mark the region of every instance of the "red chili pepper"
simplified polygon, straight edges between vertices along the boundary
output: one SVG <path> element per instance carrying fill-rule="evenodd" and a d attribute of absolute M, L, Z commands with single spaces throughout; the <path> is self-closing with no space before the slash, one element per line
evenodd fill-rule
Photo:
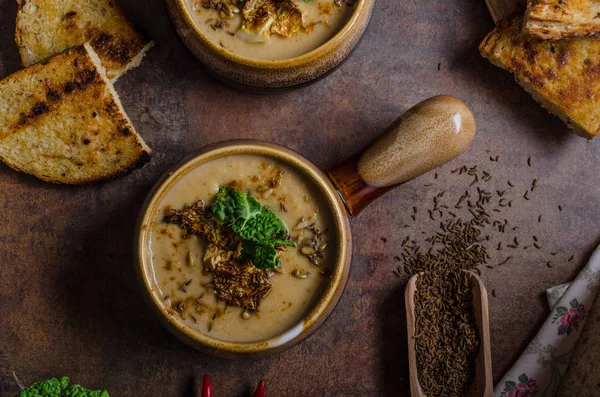
<path fill-rule="evenodd" d="M 261 380 L 258 386 L 258 387 L 253 395 L 253 397 L 265 397 L 265 381 L 263 380 Z"/>
<path fill-rule="evenodd" d="M 213 392 L 209 374 L 208 376 L 206 373 L 203 377 L 203 382 L 202 393 L 201 397 L 211 397 L 213 396 Z"/>

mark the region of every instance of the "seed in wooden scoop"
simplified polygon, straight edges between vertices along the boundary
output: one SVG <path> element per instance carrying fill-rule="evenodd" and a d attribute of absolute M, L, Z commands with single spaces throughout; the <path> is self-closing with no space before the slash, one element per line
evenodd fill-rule
<path fill-rule="evenodd" d="M 459 99 L 449 96 L 438 96 L 426 100 L 411 108 L 392 124 L 386 133 L 365 151 L 358 162 L 358 171 L 363 180 L 370 186 L 381 187 L 390 186 L 407 181 L 433 169 L 453 159 L 466 150 L 474 137 L 476 126 L 474 116 L 468 107 Z"/>

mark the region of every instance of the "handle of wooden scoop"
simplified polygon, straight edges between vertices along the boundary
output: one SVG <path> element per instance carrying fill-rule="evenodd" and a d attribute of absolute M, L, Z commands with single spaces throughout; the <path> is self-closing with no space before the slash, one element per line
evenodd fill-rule
<path fill-rule="evenodd" d="M 474 117 L 468 106 L 453 96 L 437 96 L 428 99 L 412 107 L 396 120 L 381 137 L 375 140 L 365 151 L 334 167 L 327 172 L 343 200 L 350 215 L 355 216 L 371 202 L 395 186 L 421 175 L 453 159 L 466 150 L 474 137 L 476 126 Z"/>

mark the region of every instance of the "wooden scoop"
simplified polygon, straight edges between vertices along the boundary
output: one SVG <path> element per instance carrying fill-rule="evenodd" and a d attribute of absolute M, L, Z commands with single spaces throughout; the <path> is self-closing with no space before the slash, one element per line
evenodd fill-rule
<path fill-rule="evenodd" d="M 489 323 L 488 302 L 486 289 L 481 280 L 477 275 L 471 272 L 465 271 L 471 278 L 473 305 L 477 330 L 480 341 L 478 354 L 476 360 L 476 377 L 467 394 L 468 397 L 491 397 L 493 394 L 493 383 L 489 331 Z M 416 274 L 409 279 L 406 289 L 405 295 L 408 336 L 409 360 L 410 381 L 411 393 L 412 397 L 425 397 L 419 382 L 417 374 L 417 370 L 415 346 L 415 296 L 417 281 L 420 274 Z"/>

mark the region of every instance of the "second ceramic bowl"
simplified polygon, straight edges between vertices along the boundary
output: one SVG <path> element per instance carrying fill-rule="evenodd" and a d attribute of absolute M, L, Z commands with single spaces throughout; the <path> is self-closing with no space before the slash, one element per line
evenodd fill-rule
<path fill-rule="evenodd" d="M 358 0 L 349 19 L 339 32 L 321 46 L 303 55 L 289 59 L 268 61 L 252 59 L 240 56 L 220 46 L 209 38 L 199 27 L 197 22 L 191 13 L 185 0 L 167 0 L 167 5 L 171 18 L 180 37 L 186 45 L 194 54 L 217 78 L 225 80 L 240 88 L 255 90 L 282 89 L 305 84 L 324 75 L 343 62 L 357 44 L 365 31 L 371 18 L 375 0 Z"/>

